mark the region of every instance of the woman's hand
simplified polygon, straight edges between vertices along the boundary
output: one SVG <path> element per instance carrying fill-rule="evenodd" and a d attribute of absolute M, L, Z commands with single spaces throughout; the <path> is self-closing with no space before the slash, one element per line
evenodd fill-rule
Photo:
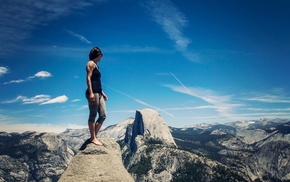
<path fill-rule="evenodd" d="M 108 99 L 108 98 L 103 92 L 102 96 L 103 95 L 105 101 L 109 100 Z"/>
<path fill-rule="evenodd" d="M 95 101 L 95 96 L 92 92 L 89 97 L 90 101 Z"/>

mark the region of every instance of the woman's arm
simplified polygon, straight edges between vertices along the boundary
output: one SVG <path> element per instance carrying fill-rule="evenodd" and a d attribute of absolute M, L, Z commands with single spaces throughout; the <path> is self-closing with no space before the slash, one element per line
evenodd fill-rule
<path fill-rule="evenodd" d="M 95 97 L 92 89 L 91 78 L 95 64 L 91 61 L 89 61 L 86 67 L 87 76 L 86 77 L 87 85 L 89 93 L 89 99 L 92 101 L 96 100 L 95 99 Z"/>
<path fill-rule="evenodd" d="M 108 98 L 104 92 L 102 90 L 102 94 L 103 96 L 105 101 L 109 100 L 108 99 Z"/>

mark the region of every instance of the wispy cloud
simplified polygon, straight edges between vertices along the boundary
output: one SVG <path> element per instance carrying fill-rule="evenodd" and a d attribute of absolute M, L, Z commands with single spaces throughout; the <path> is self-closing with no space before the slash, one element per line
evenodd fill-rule
<path fill-rule="evenodd" d="M 119 45 L 121 46 L 117 46 L 108 48 L 110 51 L 110 53 L 141 53 L 145 52 L 144 53 L 148 52 L 153 53 L 171 53 L 170 51 L 164 50 L 157 47 L 147 46 L 140 46 L 124 45 Z"/>
<path fill-rule="evenodd" d="M 1 66 L 0 69 L 0 76 L 1 76 L 8 73 L 9 69 L 6 67 Z"/>
<path fill-rule="evenodd" d="M 185 57 L 191 61 L 198 62 L 198 55 L 187 50 L 188 46 L 191 42 L 191 39 L 184 35 L 183 30 L 187 25 L 188 20 L 187 19 L 185 15 L 169 0 L 144 0 L 144 2 L 142 5 L 153 19 L 153 20 L 161 26 L 163 30 L 167 35 L 175 44 L 176 49 L 182 53 L 184 57 Z"/>
<path fill-rule="evenodd" d="M 59 96 L 55 98 L 49 100 L 40 104 L 41 105 L 50 104 L 61 103 L 65 103 L 68 99 L 68 97 L 64 95 L 60 96 Z"/>
<path fill-rule="evenodd" d="M 283 119 L 290 118 L 290 113 L 288 112 L 259 112 L 256 112 L 252 113 L 236 114 L 232 115 L 232 120 L 237 121 L 253 120 L 257 120 L 257 118 L 262 119 L 260 118 L 265 118 L 272 119 L 279 118 Z"/>
<path fill-rule="evenodd" d="M 206 119 L 214 118 L 212 119 L 220 118 L 221 121 L 226 118 L 232 121 L 239 120 L 255 119 L 264 117 L 271 118 L 277 118 L 282 117 L 289 118 L 290 114 L 290 108 L 281 106 L 281 108 L 274 109 L 269 107 L 269 105 L 265 106 L 264 103 L 290 103 L 290 99 L 289 97 L 273 95 L 265 94 L 254 97 L 243 99 L 237 99 L 235 95 L 226 95 L 218 93 L 212 90 L 200 88 L 192 87 L 188 87 L 181 82 L 172 72 L 171 74 L 180 85 L 163 85 L 176 92 L 189 95 L 194 97 L 200 99 L 209 105 L 203 105 L 192 107 L 168 108 L 163 110 L 170 111 L 194 110 L 203 109 L 213 109 L 217 111 L 220 115 L 213 115 Z M 247 101 L 260 102 L 263 104 L 261 105 L 251 105 L 251 102 Z M 195 116 L 197 117 L 186 118 L 189 119 L 200 119 L 204 117 Z"/>
<path fill-rule="evenodd" d="M 48 101 L 50 98 L 50 96 L 49 95 L 41 94 L 39 95 L 37 95 L 33 97 L 29 98 L 25 96 L 17 96 L 15 99 L 3 102 L 4 103 L 8 103 L 6 104 L 10 103 L 21 102 L 24 104 L 36 104 Z"/>
<path fill-rule="evenodd" d="M 26 79 L 22 79 L 12 80 L 8 82 L 3 83 L 5 84 L 20 83 L 26 82 L 28 81 L 32 81 L 34 79 L 39 78 L 44 79 L 42 78 L 47 78 L 52 77 L 52 74 L 46 71 L 40 71 L 38 72 L 32 76 L 27 77 Z"/>
<path fill-rule="evenodd" d="M 43 105 L 48 104 L 63 103 L 67 101 L 68 99 L 68 97 L 64 95 L 63 96 L 59 96 L 55 98 L 52 99 L 50 95 L 40 94 L 33 97 L 30 97 L 30 98 L 26 96 L 19 96 L 12 100 L 1 102 L 4 104 L 8 104 L 12 103 L 21 102 L 23 104 L 36 104 Z"/>
<path fill-rule="evenodd" d="M 221 114 L 225 115 L 225 116 L 229 114 L 234 108 L 239 107 L 244 105 L 240 104 L 234 104 L 233 105 L 232 100 L 230 95 L 220 95 L 211 90 L 209 90 L 198 88 L 188 87 L 186 90 L 185 88 L 181 86 L 171 85 L 164 85 L 167 87 L 173 90 L 174 91 L 185 94 L 187 94 L 200 99 L 212 105 L 213 106 L 207 106 L 202 108 L 208 109 L 206 108 L 214 108 Z"/>
<path fill-rule="evenodd" d="M 218 109 L 218 107 L 211 105 L 204 105 L 204 106 L 188 107 L 183 107 L 167 108 L 163 108 L 163 110 L 168 111 L 177 111 L 192 110 L 207 109 Z"/>
<path fill-rule="evenodd" d="M 290 97 L 286 97 L 274 95 L 264 94 L 259 96 L 248 98 L 247 98 L 244 100 L 253 101 L 268 103 L 290 103 Z"/>
<path fill-rule="evenodd" d="M 230 120 L 231 121 L 240 121 L 255 120 L 263 118 L 274 119 L 278 118 L 285 119 L 290 118 L 290 113 L 284 112 L 277 112 L 269 113 L 265 112 L 262 112 L 258 113 L 252 113 L 236 114 L 232 114 Z M 225 118 L 221 116 L 197 116 L 193 117 L 183 118 L 181 119 L 188 120 L 192 120 L 207 121 L 221 122 L 225 122 Z"/>
<path fill-rule="evenodd" d="M 0 126 L 2 122 L 2 124 L 5 123 L 14 122 L 15 124 L 16 120 L 18 122 L 22 122 L 21 119 L 23 118 L 16 118 L 12 116 L 10 116 L 6 114 L 1 114 L 2 113 L 8 113 L 4 111 L 6 110 L 2 111 L 4 110 L 0 110 L 0 121 L 1 121 L 0 124 Z M 2 131 L 7 131 L 5 130 L 1 127 L 0 127 Z"/>
<path fill-rule="evenodd" d="M 0 56 L 7 56 L 17 49 L 21 47 L 21 43 L 25 40 L 31 36 L 32 31 L 36 29 L 40 26 L 48 24 L 49 22 L 59 18 L 59 17 L 66 16 L 75 11 L 81 10 L 96 3 L 103 2 L 106 0 L 75 0 L 77 1 L 64 0 L 60 1 L 56 0 L 43 0 L 39 1 L 27 0 L 24 1 L 12 0 L 1 2 L 0 21 L 0 32 L 1 30 L 0 39 Z"/>
<path fill-rule="evenodd" d="M 108 113 L 134 113 L 137 111 L 135 110 L 115 110 L 111 111 L 108 111 Z"/>
<path fill-rule="evenodd" d="M 90 41 L 82 35 L 81 35 L 69 30 L 66 30 L 68 33 L 74 37 L 78 38 L 79 40 L 83 42 L 88 44 L 92 44 L 92 42 Z"/>
<path fill-rule="evenodd" d="M 203 108 L 206 109 L 210 108 L 215 109 L 223 116 L 227 117 L 231 117 L 231 113 L 235 108 L 243 106 L 243 104 L 234 104 L 232 100 L 232 96 L 230 95 L 221 95 L 211 90 L 199 88 L 189 87 L 185 86 L 173 73 L 171 73 L 174 78 L 178 81 L 181 86 L 171 85 L 164 85 L 167 87 L 173 90 L 174 91 L 192 96 L 200 99 L 211 105 L 206 106 L 202 106 L 198 108 L 201 109 Z"/>
<path fill-rule="evenodd" d="M 149 13 L 153 18 L 153 20 L 157 22 L 167 34 L 171 40 L 175 42 L 177 48 L 182 49 L 186 49 L 188 45 L 191 41 L 190 39 L 183 35 L 182 29 L 187 25 L 187 20 L 185 16 L 179 10 L 170 0 L 146 0 L 144 4 L 144 6 Z"/>
<path fill-rule="evenodd" d="M 83 110 L 88 108 L 88 105 L 84 105 L 79 108 L 76 110 Z"/>
<path fill-rule="evenodd" d="M 276 111 L 274 112 L 278 111 L 280 112 L 283 111 L 290 111 L 290 108 L 247 108 L 247 110 L 252 111 L 260 111 L 269 112 Z"/>
<path fill-rule="evenodd" d="M 128 94 L 125 93 L 110 87 L 107 85 L 105 86 L 116 92 L 131 99 L 137 103 L 138 103 L 147 107 L 154 109 L 158 111 L 164 112 L 166 114 L 171 117 L 175 117 L 172 114 L 162 109 L 147 103 Z"/>
<path fill-rule="evenodd" d="M 78 102 L 82 100 L 79 99 L 75 99 L 70 102 Z"/>
<path fill-rule="evenodd" d="M 46 124 L 28 123 L 14 123 L 20 121 L 15 119 L 16 120 L 12 120 L 8 123 L 5 123 L 1 122 L 0 125 L 1 131 L 10 132 L 16 132 L 23 133 L 21 132 L 31 131 L 46 132 L 50 132 L 59 133 L 63 132 L 67 129 L 82 129 L 87 127 L 88 126 L 74 124 L 68 123 L 64 123 L 52 124 L 50 123 Z M 1 116 L 0 114 L 0 118 L 1 120 Z"/>

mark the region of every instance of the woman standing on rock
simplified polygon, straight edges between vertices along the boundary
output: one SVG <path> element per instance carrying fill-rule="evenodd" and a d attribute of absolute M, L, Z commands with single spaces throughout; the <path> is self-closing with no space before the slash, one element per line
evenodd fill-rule
<path fill-rule="evenodd" d="M 97 135 L 103 123 L 106 118 L 106 108 L 105 101 L 109 99 L 108 98 L 105 94 L 102 89 L 101 79 L 101 75 L 100 70 L 97 64 L 101 59 L 103 55 L 101 51 L 98 47 L 93 47 L 95 48 L 92 48 L 89 54 L 89 60 L 86 67 L 87 76 L 86 77 L 87 84 L 86 97 L 88 101 L 89 110 L 90 112 L 88 122 L 90 133 L 91 136 L 90 141 L 96 145 L 100 146 L 104 145 L 97 139 Z M 95 121 L 98 112 L 98 116 L 99 114 L 97 121 Z"/>

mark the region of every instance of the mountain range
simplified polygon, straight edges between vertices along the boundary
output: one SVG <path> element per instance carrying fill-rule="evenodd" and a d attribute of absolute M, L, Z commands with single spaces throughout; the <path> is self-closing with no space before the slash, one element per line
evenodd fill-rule
<path fill-rule="evenodd" d="M 106 128 L 99 133 L 100 138 L 111 138 L 118 142 L 121 151 L 123 164 L 135 181 L 256 181 L 290 181 L 290 121 L 281 119 L 264 119 L 249 121 L 240 121 L 223 124 L 201 124 L 180 128 L 169 127 L 156 110 L 149 109 L 137 110 L 135 116 L 115 125 Z M 89 137 L 89 129 L 69 129 L 60 134 L 48 133 L 26 132 L 21 134 L 0 132 L 0 181 L 57 181 L 81 147 Z"/>

